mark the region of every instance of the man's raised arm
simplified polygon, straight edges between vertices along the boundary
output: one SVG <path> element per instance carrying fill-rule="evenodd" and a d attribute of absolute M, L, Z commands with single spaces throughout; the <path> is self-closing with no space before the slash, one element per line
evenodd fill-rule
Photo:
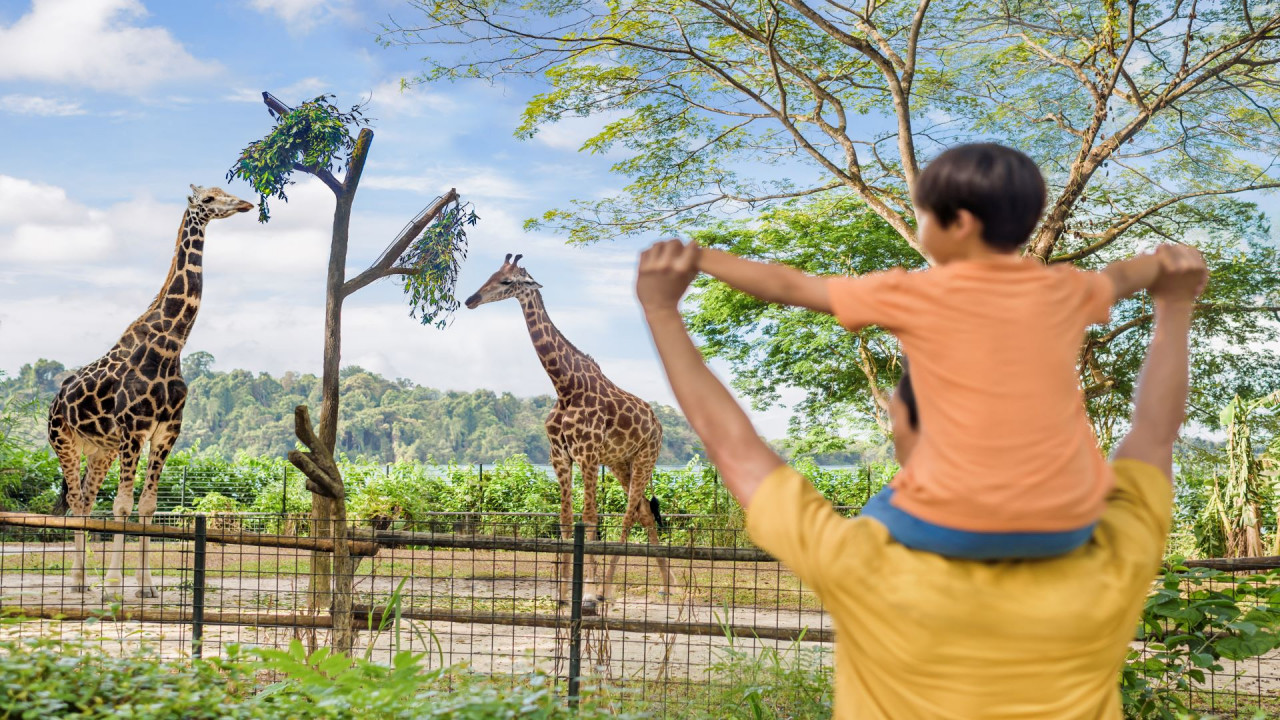
<path fill-rule="evenodd" d="M 728 390 L 711 371 L 686 330 L 678 309 L 679 301 L 698 272 L 699 248 L 694 244 L 684 245 L 678 240 L 669 240 L 655 245 L 641 255 L 637 281 L 637 294 L 644 309 L 654 342 L 679 405 L 693 429 L 702 440 L 712 462 L 717 466 L 726 485 L 743 507 L 747 507 L 767 475 L 783 464 L 782 459 L 759 437 L 749 419 Z"/>

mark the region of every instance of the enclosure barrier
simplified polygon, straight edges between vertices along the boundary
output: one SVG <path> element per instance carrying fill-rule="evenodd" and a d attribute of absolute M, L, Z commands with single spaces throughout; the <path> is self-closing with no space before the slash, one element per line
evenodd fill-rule
<path fill-rule="evenodd" d="M 405 607 L 388 602 L 352 604 L 353 626 L 365 632 L 408 621 L 457 627 L 485 625 L 548 630 L 566 638 L 568 668 L 555 674 L 565 682 L 567 701 L 576 704 L 581 693 L 583 656 L 600 658 L 586 646 L 609 636 L 665 638 L 669 646 L 679 636 L 721 640 L 728 636 L 755 641 L 829 643 L 834 639 L 830 628 L 734 622 L 729 617 L 709 619 L 594 616 L 583 600 L 588 581 L 585 569 L 589 558 L 636 558 L 711 564 L 774 563 L 769 555 L 753 548 L 586 541 L 583 524 L 574 527 L 574 541 L 535 537 L 519 537 L 518 525 L 511 536 L 463 536 L 447 533 L 358 528 L 351 532 L 352 554 L 376 561 L 382 548 L 394 555 L 408 548 L 533 556 L 569 556 L 573 560 L 567 616 L 562 605 L 550 611 L 535 601 L 526 613 L 517 601 L 508 609 L 453 607 Z M 268 548 L 300 554 L 311 551 L 333 552 L 333 541 L 326 538 L 290 537 L 210 527 L 212 521 L 204 515 L 181 517 L 182 527 L 90 517 L 57 517 L 26 513 L 0 512 L 0 525 L 60 532 L 74 531 L 156 538 L 171 551 L 176 544 L 182 554 L 183 592 L 180 607 L 133 606 L 120 603 L 57 602 L 42 592 L 37 603 L 30 595 L 3 598 L 0 603 L 6 613 L 29 619 L 90 622 L 100 625 L 128 623 L 186 627 L 190 638 L 185 653 L 199 657 L 205 652 L 207 627 L 277 628 L 305 634 L 331 629 L 335 623 L 332 606 L 327 611 L 298 607 L 270 610 L 225 609 L 209 606 L 210 593 L 221 591 L 209 582 L 209 543 L 247 548 Z M 55 564 L 65 571 L 69 549 L 62 547 Z M 41 545 L 41 555 L 50 555 L 50 549 Z M 162 559 L 164 549 L 154 552 Z"/>
<path fill-rule="evenodd" d="M 573 540 L 521 536 L 523 527 L 512 521 L 505 535 L 474 535 L 356 527 L 350 532 L 352 551 L 373 565 L 357 572 L 357 589 L 351 611 L 368 655 L 383 658 L 400 646 L 400 625 L 428 633 L 440 649 L 440 662 L 474 661 L 477 671 L 499 674 L 550 668 L 570 704 L 577 703 L 589 678 L 660 694 L 674 716 L 712 681 L 717 654 L 725 651 L 757 653 L 797 646 L 828 666 L 835 634 L 813 595 L 766 553 L 752 547 L 694 545 L 671 540 L 659 544 L 588 541 L 582 524 L 575 525 Z M 295 638 L 315 646 L 334 625 L 332 610 L 305 608 L 308 593 L 301 589 L 306 552 L 332 552 L 332 539 L 262 534 L 226 526 L 227 518 L 183 517 L 181 526 L 0 512 L 0 526 L 57 532 L 63 544 L 50 543 L 47 531 L 37 545 L 5 543 L 0 554 L 0 609 L 33 620 L 55 620 L 62 633 L 70 622 L 100 628 L 97 642 L 127 644 L 135 633 L 182 650 L 174 655 L 202 656 L 232 642 L 280 646 Z M 55 574 L 68 568 L 67 530 L 151 537 L 162 586 L 158 601 L 97 602 L 59 587 Z M 595 617 L 584 611 L 584 597 L 591 588 L 590 559 L 643 560 L 640 568 L 622 566 L 617 606 Z M 1280 686 L 1280 659 L 1270 658 L 1247 672 L 1233 666 L 1234 675 L 1210 676 L 1236 698 L 1268 700 Z M 679 565 L 684 578 L 674 590 L 686 600 L 650 602 L 655 584 L 648 561 L 660 559 Z M 1280 569 L 1280 557 L 1192 560 L 1184 565 L 1241 572 Z M 567 604 L 554 604 L 555 575 L 538 560 L 547 556 L 572 558 Z M 1209 687 L 1207 708 L 1227 704 L 1222 687 Z M 143 630 L 111 634 L 106 628 L 137 624 Z M 208 542 L 226 549 L 212 552 Z"/>

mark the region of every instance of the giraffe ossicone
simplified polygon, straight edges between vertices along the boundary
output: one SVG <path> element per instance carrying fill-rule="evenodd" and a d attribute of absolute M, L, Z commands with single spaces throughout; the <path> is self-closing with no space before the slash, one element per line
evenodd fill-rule
<path fill-rule="evenodd" d="M 202 261 L 206 225 L 211 221 L 250 211 L 255 206 L 218 189 L 193 186 L 178 233 L 173 259 L 162 288 L 145 312 L 136 319 L 106 354 L 71 374 L 62 384 L 49 409 L 48 438 L 62 469 L 63 487 L 53 514 L 89 515 L 111 464 L 120 457 L 120 483 L 113 505 L 113 517 L 125 521 L 133 511 L 134 485 L 143 446 L 148 445 L 145 480 L 136 510 L 140 520 L 147 523 L 156 511 L 159 474 L 180 432 L 187 387 L 181 376 L 181 353 L 198 312 L 203 282 Z M 76 532 L 72 570 L 72 591 L 87 592 L 85 532 Z M 124 536 L 115 535 L 108 556 L 106 587 L 122 588 Z M 147 566 L 148 538 L 139 539 L 138 597 L 158 597 Z"/>
<path fill-rule="evenodd" d="M 608 467 L 627 493 L 627 506 L 622 520 L 621 537 L 624 543 L 637 519 L 645 529 L 650 543 L 657 543 L 656 500 L 644 497 L 662 448 L 662 426 L 649 403 L 617 386 L 604 375 L 597 362 L 571 344 L 551 321 L 544 306 L 539 283 L 518 263 L 522 256 L 508 254 L 501 267 L 464 303 L 469 308 L 514 297 L 520 303 L 533 346 L 555 389 L 557 401 L 546 421 L 552 465 L 559 483 L 561 532 L 564 539 L 572 536 L 572 464 L 577 463 L 582 473 L 584 494 L 582 518 L 591 540 L 598 539 L 598 482 L 600 466 Z M 584 596 L 584 611 L 589 612 L 609 598 L 619 556 L 612 556 L 595 597 Z M 667 559 L 658 558 L 665 595 L 670 593 L 671 573 Z M 559 598 L 566 599 L 569 563 L 561 557 Z"/>

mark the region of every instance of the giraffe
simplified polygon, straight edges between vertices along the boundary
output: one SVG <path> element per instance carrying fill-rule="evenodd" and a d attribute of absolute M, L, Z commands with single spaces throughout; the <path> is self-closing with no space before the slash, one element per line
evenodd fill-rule
<path fill-rule="evenodd" d="M 126 520 L 133 509 L 134 485 L 143 445 L 149 442 L 146 477 L 137 508 L 139 519 L 146 523 L 155 513 L 159 475 L 180 431 L 186 388 L 180 372 L 180 353 L 194 323 L 201 297 L 204 236 L 209 221 L 249 211 L 255 206 L 218 189 L 193 186 L 177 237 L 175 254 L 163 286 L 147 310 L 125 330 L 119 341 L 102 357 L 78 370 L 64 381 L 49 410 L 48 439 L 59 460 L 63 477 L 62 492 L 53 514 L 89 515 L 110 465 L 120 457 L 120 482 L 112 513 L 117 520 Z M 108 589 L 122 587 L 124 536 L 114 536 L 105 580 Z M 85 532 L 76 532 L 71 591 L 88 592 L 85 576 Z M 157 598 L 147 564 L 148 537 L 139 538 L 138 598 Z M 81 457 L 85 456 L 85 470 L 81 473 Z"/>
<path fill-rule="evenodd" d="M 513 297 L 519 300 L 535 351 L 555 388 L 557 401 L 545 423 L 550 446 L 550 458 L 560 489 L 560 525 L 563 538 L 571 537 L 572 517 L 572 466 L 575 461 L 582 472 L 584 495 L 582 518 L 590 540 L 598 539 L 597 483 L 601 464 L 609 468 L 628 495 L 620 536 L 624 542 L 637 519 L 645 527 L 650 544 L 659 542 L 654 510 L 656 498 L 646 502 L 645 494 L 662 445 L 662 427 L 649 403 L 625 391 L 606 378 L 596 361 L 572 345 L 549 319 L 537 282 L 518 263 L 522 256 L 508 254 L 501 267 L 465 303 L 468 308 Z M 612 557 L 598 594 L 584 597 L 584 611 L 592 611 L 608 599 L 619 556 Z M 670 592 L 671 574 L 667 559 L 658 558 L 665 594 Z M 560 599 L 564 601 L 569 564 L 561 557 Z"/>

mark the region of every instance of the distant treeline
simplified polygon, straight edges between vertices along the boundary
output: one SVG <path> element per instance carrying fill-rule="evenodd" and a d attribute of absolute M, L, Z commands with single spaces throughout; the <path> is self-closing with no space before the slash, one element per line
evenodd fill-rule
<path fill-rule="evenodd" d="M 538 464 L 549 462 L 549 448 L 543 424 L 556 398 L 546 395 L 527 398 L 485 390 L 465 392 L 435 390 L 404 379 L 392 380 L 354 365 L 341 370 L 341 423 L 337 451 L 375 462 L 491 462 L 521 454 Z M 196 351 L 183 358 L 183 375 L 190 387 L 178 449 L 194 448 L 230 459 L 238 455 L 261 456 L 281 455 L 294 446 L 293 408 L 300 403 L 319 408 L 321 384 L 317 375 L 288 372 L 280 377 L 243 370 L 215 371 L 211 354 Z M 0 377 L 0 396 L 49 402 L 70 369 L 58 362 L 43 359 L 23 366 L 16 377 Z M 680 413 L 667 405 L 653 404 L 665 431 L 661 464 L 680 465 L 703 455 L 698 439 Z M 819 459 L 840 464 L 858 461 L 853 453 Z"/>

